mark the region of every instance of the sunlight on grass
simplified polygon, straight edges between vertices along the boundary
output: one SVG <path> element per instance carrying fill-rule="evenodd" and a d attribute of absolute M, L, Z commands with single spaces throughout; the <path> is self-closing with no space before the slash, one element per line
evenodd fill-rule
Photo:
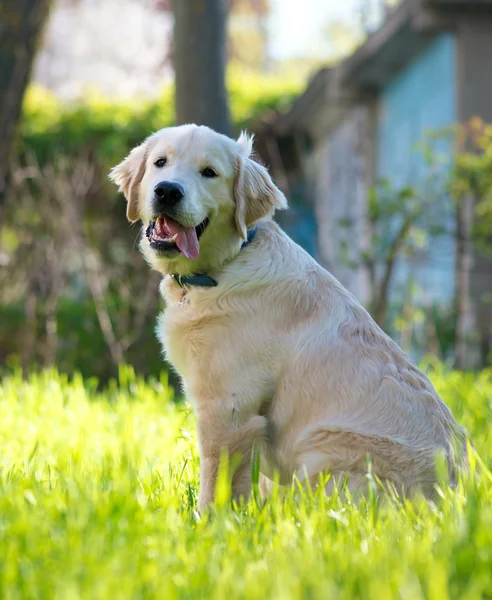
<path fill-rule="evenodd" d="M 129 368 L 121 368 L 120 380 L 101 393 L 94 382 L 67 378 L 52 371 L 33 376 L 26 382 L 18 376 L 6 377 L 0 387 L 0 598 L 116 599 L 121 598 L 253 598 L 416 599 L 489 598 L 492 588 L 492 461 L 492 370 L 473 375 L 435 370 L 431 376 L 439 392 L 471 434 L 477 453 L 472 459 L 472 473 L 454 492 L 443 487 L 439 506 L 418 500 L 393 504 L 369 500 L 358 506 L 313 492 L 275 491 L 272 499 L 264 503 L 258 499 L 235 511 L 224 504 L 211 521 L 197 519 L 195 511 L 199 472 L 194 419 L 187 405 L 176 405 L 165 380 L 148 382 L 138 379 Z"/>

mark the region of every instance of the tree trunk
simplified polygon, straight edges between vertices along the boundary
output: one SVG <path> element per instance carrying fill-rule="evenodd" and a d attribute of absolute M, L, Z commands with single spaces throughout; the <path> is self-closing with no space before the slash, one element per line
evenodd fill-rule
<path fill-rule="evenodd" d="M 473 337 L 475 330 L 475 320 L 470 291 L 470 273 L 473 261 L 472 248 L 472 242 L 470 236 L 473 218 L 473 211 L 474 201 L 472 196 L 466 196 L 459 204 L 457 210 L 457 227 L 456 236 L 457 240 L 456 273 L 456 349 L 455 368 L 460 369 L 466 369 L 473 368 L 477 363 L 476 353 L 473 348 Z"/>
<path fill-rule="evenodd" d="M 176 77 L 176 119 L 178 124 L 193 123 L 208 126 L 223 134 L 231 135 L 231 128 L 225 81 L 226 55 L 226 29 L 227 13 L 223 0 L 173 0 L 174 26 L 174 61 Z"/>
<path fill-rule="evenodd" d="M 34 289 L 32 277 L 28 284 L 25 305 L 25 312 L 24 333 L 21 348 L 21 360 L 23 376 L 27 377 L 33 362 L 35 362 L 36 358 L 37 321 L 37 297 Z"/>
<path fill-rule="evenodd" d="M 40 32 L 48 14 L 49 0 L 1 0 L 0 5 L 0 207 L 3 203 L 8 184 L 11 157 L 13 150 L 17 128 L 21 112 L 23 96 L 28 82 Z"/>
<path fill-rule="evenodd" d="M 398 258 L 402 246 L 406 240 L 411 227 L 415 220 L 415 215 L 410 215 L 405 218 L 388 251 L 388 255 L 385 260 L 384 271 L 381 281 L 377 291 L 377 297 L 374 299 L 373 306 L 372 316 L 377 324 L 384 329 L 388 313 L 390 286 L 392 280 L 396 259 Z"/>

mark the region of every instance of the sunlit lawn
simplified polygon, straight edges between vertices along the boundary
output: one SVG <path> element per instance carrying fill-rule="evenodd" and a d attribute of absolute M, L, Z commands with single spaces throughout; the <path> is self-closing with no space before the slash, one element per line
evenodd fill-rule
<path fill-rule="evenodd" d="M 400 599 L 492 598 L 492 370 L 476 376 L 436 371 L 431 374 L 435 385 L 472 436 L 479 458 L 472 460 L 472 474 L 454 491 L 444 488 L 438 505 L 416 501 L 397 504 L 370 502 L 357 506 L 334 497 L 280 491 L 265 503 L 251 501 L 248 506 L 233 511 L 226 501 L 212 519 L 199 519 L 194 512 L 198 485 L 198 456 L 193 415 L 185 405 L 176 405 L 165 382 L 146 383 L 135 378 L 129 369 L 123 369 L 119 382 L 100 394 L 93 381 L 69 380 L 50 371 L 23 382 L 19 376 L 5 377 L 0 387 L 0 598 L 116 599 L 121 598 L 243 598 Z"/>

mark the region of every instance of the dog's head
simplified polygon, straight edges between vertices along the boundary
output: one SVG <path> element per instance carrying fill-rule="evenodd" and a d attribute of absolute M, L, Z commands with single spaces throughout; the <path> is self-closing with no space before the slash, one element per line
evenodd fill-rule
<path fill-rule="evenodd" d="M 236 254 L 247 235 L 247 230 L 261 220 L 270 218 L 275 210 L 288 207 L 285 197 L 274 184 L 265 168 L 251 159 L 252 137 L 242 133 L 237 142 L 206 127 L 193 125 L 185 125 L 161 130 L 147 138 L 141 145 L 132 150 L 128 157 L 111 171 L 110 176 L 127 198 L 127 217 L 132 222 L 142 220 L 145 232 L 141 241 L 141 248 L 150 265 L 164 273 L 175 272 L 185 274 L 218 268 Z"/>

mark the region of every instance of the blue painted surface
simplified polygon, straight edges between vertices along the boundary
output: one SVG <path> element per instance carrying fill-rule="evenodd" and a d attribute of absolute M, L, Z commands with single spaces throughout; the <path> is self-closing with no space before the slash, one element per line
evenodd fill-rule
<path fill-rule="evenodd" d="M 454 34 L 446 33 L 439 35 L 383 89 L 378 130 L 378 175 L 389 180 L 396 189 L 409 184 L 420 186 L 424 194 L 429 187 L 430 172 L 422 152 L 417 146 L 423 142 L 427 133 L 443 129 L 457 121 L 456 97 L 457 93 L 456 62 L 456 42 Z M 454 273 L 455 251 L 452 235 L 433 239 L 425 255 L 418 261 L 400 261 L 395 274 L 394 294 L 412 277 L 417 281 L 425 298 L 429 300 L 450 301 L 454 293 Z M 436 188 L 436 176 L 444 182 L 452 152 L 451 140 L 441 140 L 433 145 L 434 149 L 444 160 L 440 172 L 435 174 L 432 188 Z M 449 202 L 445 202 L 447 210 L 442 212 L 442 224 L 452 229 L 454 222 L 454 215 Z"/>
<path fill-rule="evenodd" d="M 288 198 L 289 206 L 289 210 L 276 213 L 275 219 L 292 239 L 311 255 L 316 258 L 317 252 L 317 224 L 312 205 L 306 201 L 307 192 L 302 181 L 294 185 Z"/>

